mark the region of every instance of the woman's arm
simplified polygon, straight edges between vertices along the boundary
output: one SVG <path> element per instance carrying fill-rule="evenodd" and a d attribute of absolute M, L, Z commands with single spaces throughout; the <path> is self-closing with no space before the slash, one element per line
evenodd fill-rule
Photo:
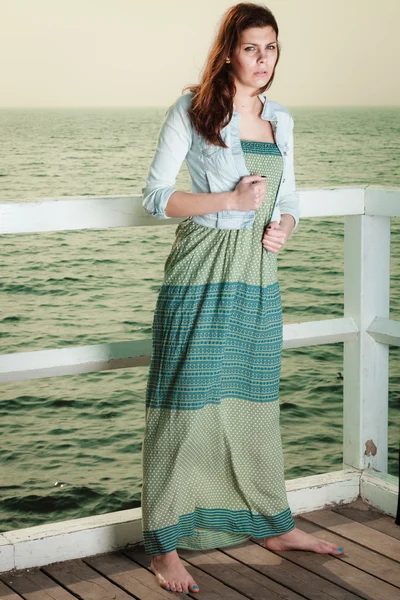
<path fill-rule="evenodd" d="M 295 228 L 296 224 L 296 221 L 292 214 L 288 214 L 286 213 L 281 215 L 280 224 L 281 229 L 285 230 L 289 236 Z"/>
<path fill-rule="evenodd" d="M 233 192 L 211 193 L 202 193 L 196 194 L 179 191 L 175 191 L 169 198 L 165 213 L 167 217 L 180 217 L 205 214 L 229 210 L 231 198 Z"/>
<path fill-rule="evenodd" d="M 280 223 L 289 233 L 297 228 L 300 216 L 299 203 L 299 195 L 296 188 L 294 165 L 294 136 L 293 134 L 294 122 L 291 116 L 291 132 L 289 138 L 287 157 L 287 167 L 285 175 L 285 181 L 282 185 L 282 195 L 278 204 L 282 218 Z M 289 217 L 284 217 L 284 215 L 290 215 L 294 221 L 294 225 L 291 229 L 292 219 Z"/>
<path fill-rule="evenodd" d="M 142 190 L 143 196 L 143 206 L 146 212 L 158 218 L 183 217 L 218 212 L 229 208 L 232 192 L 195 194 L 175 190 L 176 178 L 192 143 L 192 128 L 187 111 L 188 95 L 181 95 L 168 109 L 162 123 L 158 137 L 156 150 L 149 167 L 145 186 Z"/>

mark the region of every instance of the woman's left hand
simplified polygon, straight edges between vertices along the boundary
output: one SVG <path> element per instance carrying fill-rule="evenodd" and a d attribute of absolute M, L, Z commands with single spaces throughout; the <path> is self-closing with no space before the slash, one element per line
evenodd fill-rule
<path fill-rule="evenodd" d="M 265 228 L 262 240 L 262 244 L 265 249 L 274 253 L 278 253 L 281 248 L 287 240 L 289 235 L 287 231 L 280 226 L 279 222 L 275 221 L 271 221 L 269 225 Z"/>

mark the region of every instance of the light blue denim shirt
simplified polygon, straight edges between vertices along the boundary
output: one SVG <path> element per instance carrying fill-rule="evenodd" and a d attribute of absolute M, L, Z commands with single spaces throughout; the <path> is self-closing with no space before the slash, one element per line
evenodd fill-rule
<path fill-rule="evenodd" d="M 192 127 L 188 112 L 193 93 L 182 94 L 168 109 L 160 128 L 155 152 L 148 170 L 145 186 L 142 190 L 144 211 L 158 218 L 170 218 L 164 213 L 169 198 L 175 190 L 176 178 L 185 159 L 191 179 L 193 193 L 215 193 L 233 191 L 243 176 L 250 174 L 246 166 L 240 140 L 239 120 L 240 114 L 235 107 L 231 121 L 221 129 L 221 135 L 229 148 L 224 148 L 211 144 Z M 283 157 L 283 171 L 271 220 L 279 222 L 281 214 L 291 214 L 295 220 L 294 230 L 298 227 L 299 216 L 299 198 L 295 183 L 293 137 L 293 119 L 289 111 L 277 102 L 268 100 L 265 96 L 260 94 L 259 98 L 263 102 L 262 119 L 271 121 L 276 143 Z M 255 217 L 255 211 L 224 210 L 219 212 L 190 216 L 189 218 L 199 224 L 220 229 L 230 229 L 251 228 Z"/>

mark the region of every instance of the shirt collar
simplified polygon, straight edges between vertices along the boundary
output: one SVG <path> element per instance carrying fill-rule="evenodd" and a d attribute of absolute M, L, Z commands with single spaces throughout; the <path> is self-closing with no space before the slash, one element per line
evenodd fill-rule
<path fill-rule="evenodd" d="M 263 105 L 262 113 L 261 114 L 261 118 L 265 120 L 270 120 L 272 121 L 277 120 L 276 117 L 275 113 L 271 105 L 271 102 L 262 94 L 258 94 L 259 99 L 262 101 Z M 235 105 L 233 105 L 233 116 L 238 117 L 240 113 L 236 110 Z"/>

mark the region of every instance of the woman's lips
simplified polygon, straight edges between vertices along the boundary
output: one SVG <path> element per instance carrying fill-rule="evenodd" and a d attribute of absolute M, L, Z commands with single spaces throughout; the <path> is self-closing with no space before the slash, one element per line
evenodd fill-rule
<path fill-rule="evenodd" d="M 257 72 L 256 71 L 255 76 L 261 77 L 266 75 L 268 73 L 264 72 Z"/>

